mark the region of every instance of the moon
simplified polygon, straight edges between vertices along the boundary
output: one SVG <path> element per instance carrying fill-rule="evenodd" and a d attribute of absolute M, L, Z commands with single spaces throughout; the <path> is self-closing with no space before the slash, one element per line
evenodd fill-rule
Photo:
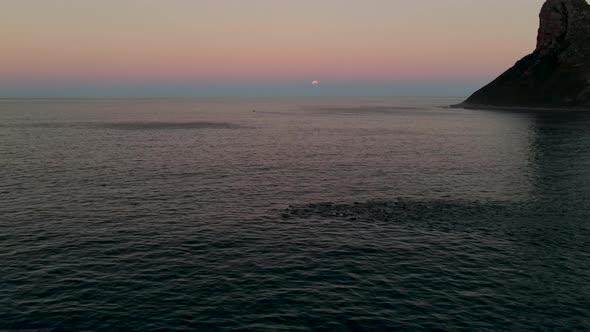
<path fill-rule="evenodd" d="M 319 85 L 319 81 L 315 80 L 313 82 L 312 80 L 312 85 L 315 86 Z"/>

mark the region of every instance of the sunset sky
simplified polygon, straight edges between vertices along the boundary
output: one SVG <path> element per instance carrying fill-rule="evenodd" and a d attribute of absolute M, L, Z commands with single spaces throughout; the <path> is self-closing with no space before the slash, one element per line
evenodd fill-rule
<path fill-rule="evenodd" d="M 0 0 L 0 96 L 110 96 L 303 95 L 465 95 L 496 76 L 534 48 L 539 10 L 544 0 L 296 0 Z"/>

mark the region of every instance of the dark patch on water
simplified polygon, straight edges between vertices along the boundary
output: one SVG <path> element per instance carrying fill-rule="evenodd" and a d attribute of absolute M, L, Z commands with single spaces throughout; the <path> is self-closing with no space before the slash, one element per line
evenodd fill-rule
<path fill-rule="evenodd" d="M 290 206 L 280 212 L 283 221 L 298 220 L 321 221 L 319 220 L 351 223 L 360 225 L 368 223 L 433 231 L 446 232 L 494 233 L 503 238 L 510 238 L 505 234 L 511 230 L 497 224 L 512 219 L 537 218 L 533 215 L 524 216 L 519 212 L 523 210 L 531 211 L 525 204 L 511 204 L 495 202 L 460 201 L 416 201 L 399 199 L 390 201 L 374 201 L 346 203 L 325 202 Z"/>
<path fill-rule="evenodd" d="M 224 122 L 85 122 L 81 123 L 69 122 L 47 122 L 43 123 L 25 123 L 0 125 L 0 127 L 34 128 L 60 129 L 64 128 L 79 129 L 105 129 L 128 130 L 187 130 L 210 129 L 232 129 L 239 128 L 239 126 L 235 124 Z"/>
<path fill-rule="evenodd" d="M 229 123 L 207 122 L 123 122 L 119 123 L 108 123 L 97 125 L 95 126 L 98 127 L 111 129 L 132 130 L 166 130 L 189 129 L 229 129 L 238 128 L 239 126 Z"/>
<path fill-rule="evenodd" d="M 458 201 L 454 202 L 436 201 L 409 201 L 400 200 L 396 201 L 379 201 L 355 202 L 351 204 L 327 202 L 307 204 L 305 205 L 291 206 L 285 209 L 282 214 L 282 218 L 308 218 L 312 217 L 333 218 L 352 220 L 379 221 L 389 221 L 402 222 L 414 220 L 419 220 L 421 221 L 439 217 L 443 215 L 452 219 L 453 216 L 458 217 L 474 216 L 482 214 L 493 215 L 504 213 L 508 207 L 497 204 Z"/>

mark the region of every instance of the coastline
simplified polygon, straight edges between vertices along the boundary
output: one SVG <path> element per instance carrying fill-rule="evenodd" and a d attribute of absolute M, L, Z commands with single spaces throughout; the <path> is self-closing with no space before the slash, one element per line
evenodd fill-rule
<path fill-rule="evenodd" d="M 481 110 L 513 111 L 530 112 L 590 112 L 590 107 L 561 107 L 539 106 L 500 106 L 494 105 L 474 104 L 461 103 L 457 104 L 448 106 L 449 108 L 458 109 Z"/>

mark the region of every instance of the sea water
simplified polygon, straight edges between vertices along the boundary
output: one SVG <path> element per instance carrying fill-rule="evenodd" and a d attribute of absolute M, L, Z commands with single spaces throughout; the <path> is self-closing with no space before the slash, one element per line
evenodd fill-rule
<path fill-rule="evenodd" d="M 203 98 L 195 99 L 5 99 L 0 102 L 0 330 L 143 331 L 197 330 L 204 331 L 248 330 L 259 331 L 532 330 L 539 328 L 561 330 L 590 329 L 590 113 L 554 112 L 473 111 L 441 107 L 461 101 L 455 98 Z"/>

